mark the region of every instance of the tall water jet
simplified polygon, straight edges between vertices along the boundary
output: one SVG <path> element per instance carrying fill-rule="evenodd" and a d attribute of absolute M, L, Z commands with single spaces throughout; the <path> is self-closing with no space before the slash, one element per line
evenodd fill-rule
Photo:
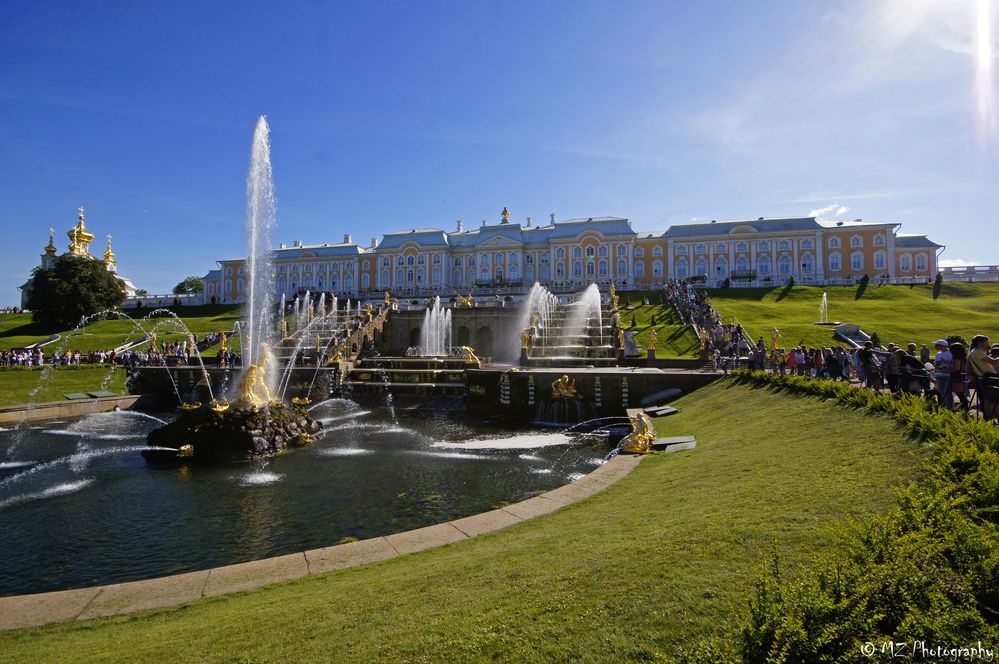
<path fill-rule="evenodd" d="M 425 356 L 438 357 L 447 355 L 451 344 L 451 310 L 441 307 L 439 295 L 434 300 L 431 307 L 427 308 L 421 330 L 421 355 Z"/>
<path fill-rule="evenodd" d="M 254 132 L 250 166 L 247 182 L 247 203 L 246 226 L 248 237 L 248 290 L 246 344 L 242 349 L 243 367 L 248 367 L 264 355 L 260 348 L 271 344 L 274 328 L 273 313 L 274 273 L 271 255 L 271 231 L 275 224 L 276 206 L 270 156 L 269 129 L 265 116 L 260 116 Z M 274 370 L 265 372 L 273 379 Z"/>
<path fill-rule="evenodd" d="M 823 324 L 828 323 L 828 307 L 827 296 L 826 292 L 823 292 L 819 309 L 819 322 Z"/>
<path fill-rule="evenodd" d="M 522 305 L 516 329 L 521 333 L 531 330 L 534 339 L 544 335 L 551 327 L 553 315 L 558 305 L 558 298 L 538 282 L 534 282 L 528 292 Z M 521 337 L 519 333 L 511 342 L 508 352 L 508 360 L 514 363 L 519 355 L 521 344 Z"/>

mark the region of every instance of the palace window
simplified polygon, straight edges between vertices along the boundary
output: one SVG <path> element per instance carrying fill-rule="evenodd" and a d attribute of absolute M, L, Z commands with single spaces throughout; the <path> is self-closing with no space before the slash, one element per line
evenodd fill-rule
<path fill-rule="evenodd" d="M 581 252 L 581 248 L 577 246 L 573 248 L 573 253 L 572 251 L 573 258 L 580 258 L 582 254 Z"/>
<path fill-rule="evenodd" d="M 599 260 L 599 275 L 602 277 L 606 277 L 608 274 L 608 264 L 606 260 Z"/>
<path fill-rule="evenodd" d="M 801 265 L 802 273 L 806 274 L 810 274 L 814 272 L 815 265 L 815 261 L 813 255 L 809 253 L 807 253 L 801 256 Z"/>
<path fill-rule="evenodd" d="M 856 271 L 864 269 L 864 258 L 863 253 L 859 252 L 855 252 L 851 254 L 851 268 Z"/>
<path fill-rule="evenodd" d="M 749 251 L 748 243 L 744 241 L 736 242 L 736 252 L 744 253 Z"/>
<path fill-rule="evenodd" d="M 534 256 L 533 254 L 529 254 L 525 256 L 525 263 L 528 265 L 533 265 L 534 263 Z"/>
<path fill-rule="evenodd" d="M 760 275 L 769 275 L 771 271 L 771 261 L 769 256 L 765 255 L 758 256 L 757 266 L 757 270 Z"/>
<path fill-rule="evenodd" d="M 559 247 L 556 251 L 556 254 L 557 258 L 562 259 L 565 257 L 565 250 L 563 247 Z"/>
<path fill-rule="evenodd" d="M 792 261 L 791 256 L 784 254 L 778 258 L 778 273 L 781 275 L 786 275 L 791 273 L 792 269 Z"/>
<path fill-rule="evenodd" d="M 841 261 L 841 256 L 838 252 L 834 252 L 829 255 L 829 267 L 830 271 L 835 272 L 840 271 L 842 266 Z"/>
<path fill-rule="evenodd" d="M 716 276 L 725 276 L 728 271 L 728 267 L 726 259 L 719 257 L 721 258 L 716 259 L 715 266 L 715 270 Z"/>
<path fill-rule="evenodd" d="M 369 273 L 365 272 L 361 277 L 361 285 L 362 289 L 366 290 L 370 289 L 370 277 Z"/>
<path fill-rule="evenodd" d="M 833 237 L 829 238 L 828 245 L 831 248 L 840 248 L 841 244 L 839 237 Z"/>
<path fill-rule="evenodd" d="M 634 256 L 637 257 L 643 257 L 644 255 L 644 249 L 639 246 L 635 248 L 634 252 Z"/>
<path fill-rule="evenodd" d="M 804 249 L 812 249 L 813 243 L 811 239 L 803 239 L 800 244 L 801 248 Z"/>
<path fill-rule="evenodd" d="M 475 265 L 475 257 L 470 255 L 467 259 L 466 264 L 469 267 L 474 267 Z"/>
<path fill-rule="evenodd" d="M 582 276 L 582 263 L 579 261 L 575 261 L 573 265 L 573 276 L 577 277 Z"/>
<path fill-rule="evenodd" d="M 708 265 L 706 260 L 700 257 L 695 263 L 695 275 L 706 276 L 708 271 Z"/>
<path fill-rule="evenodd" d="M 787 251 L 791 249 L 791 244 L 790 240 L 778 240 L 778 250 L 783 251 Z"/>
<path fill-rule="evenodd" d="M 635 261 L 634 266 L 634 277 L 639 278 L 644 277 L 644 263 L 641 261 Z"/>
<path fill-rule="evenodd" d="M 618 257 L 622 257 L 626 255 L 627 251 L 626 246 L 622 244 L 618 244 L 616 252 Z"/>
<path fill-rule="evenodd" d="M 744 256 L 739 256 L 735 262 L 735 271 L 744 275 L 750 271 L 749 260 Z"/>
<path fill-rule="evenodd" d="M 885 240 L 884 236 L 879 234 L 875 236 L 874 241 L 875 246 L 882 246 L 885 244 Z"/>
<path fill-rule="evenodd" d="M 383 269 L 381 272 L 381 276 L 380 280 L 383 287 L 388 287 L 390 280 L 390 271 L 387 269 Z"/>
<path fill-rule="evenodd" d="M 405 260 L 403 256 L 399 255 L 398 257 L 397 255 L 396 265 L 401 266 L 405 264 Z"/>
<path fill-rule="evenodd" d="M 594 257 L 595 253 L 595 249 L 592 245 L 586 247 L 586 255 L 589 259 L 590 258 Z"/>
<path fill-rule="evenodd" d="M 462 263 L 461 257 L 455 257 L 453 263 L 454 267 L 461 267 Z"/>
<path fill-rule="evenodd" d="M 674 249 L 675 254 L 679 256 L 684 256 L 688 255 L 688 246 L 684 245 L 677 245 Z"/>
<path fill-rule="evenodd" d="M 594 275 L 594 263 L 592 262 L 587 262 L 586 265 L 586 273 L 588 277 L 593 277 Z"/>
<path fill-rule="evenodd" d="M 618 275 L 625 275 L 627 268 L 627 263 L 623 260 L 619 260 L 617 264 L 617 269 Z"/>
<path fill-rule="evenodd" d="M 424 265 L 425 263 L 425 256 L 420 254 L 417 258 L 417 264 L 420 265 Z"/>
<path fill-rule="evenodd" d="M 769 242 L 765 241 L 759 241 L 757 245 L 758 252 L 759 251 L 768 251 L 770 250 L 770 246 Z"/>
<path fill-rule="evenodd" d="M 707 252 L 707 245 L 705 244 L 699 244 L 695 245 L 695 253 L 700 254 L 706 254 Z"/>
<path fill-rule="evenodd" d="M 663 262 L 660 260 L 654 260 L 652 265 L 653 277 L 659 277 L 663 276 Z"/>
<path fill-rule="evenodd" d="M 406 274 L 406 278 L 407 282 L 408 283 L 412 284 L 414 282 L 415 278 L 415 273 L 413 269 L 408 269 Z"/>
<path fill-rule="evenodd" d="M 661 246 L 655 246 L 652 251 L 652 255 L 655 256 L 662 256 L 663 254 L 663 250 Z"/>
<path fill-rule="evenodd" d="M 917 271 L 925 271 L 928 269 L 927 258 L 926 254 L 921 253 L 916 256 L 916 267 Z"/>
<path fill-rule="evenodd" d="M 677 260 L 676 265 L 676 277 L 683 279 L 688 277 L 688 262 L 686 258 L 681 257 Z"/>
<path fill-rule="evenodd" d="M 598 255 L 601 257 L 607 257 L 608 253 L 608 250 L 606 245 L 601 245 L 599 248 Z"/>
<path fill-rule="evenodd" d="M 436 265 L 440 265 L 441 263 L 441 255 L 436 253 L 433 257 L 433 264 Z"/>
<path fill-rule="evenodd" d="M 864 243 L 862 237 L 858 235 L 851 236 L 850 247 L 862 247 Z"/>
<path fill-rule="evenodd" d="M 910 254 L 902 254 L 900 260 L 900 267 L 903 272 L 910 272 L 912 269 L 912 259 Z"/>
<path fill-rule="evenodd" d="M 715 250 L 716 253 L 726 253 L 727 251 L 727 245 L 728 244 L 719 242 L 720 243 L 716 243 Z"/>
<path fill-rule="evenodd" d="M 877 270 L 882 270 L 886 269 L 886 254 L 882 251 L 877 251 L 874 256 L 874 268 Z"/>

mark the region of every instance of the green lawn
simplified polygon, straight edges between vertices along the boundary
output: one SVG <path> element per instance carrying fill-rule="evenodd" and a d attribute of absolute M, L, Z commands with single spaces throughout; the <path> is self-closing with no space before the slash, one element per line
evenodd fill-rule
<path fill-rule="evenodd" d="M 554 513 L 486 536 L 379 563 L 136 616 L 0 634 L 0 661 L 236 661 L 615 661 L 654 658 L 712 633 L 736 609 L 744 606 L 761 563 L 776 547 L 786 570 L 801 570 L 813 553 L 831 547 L 833 523 L 844 517 L 884 509 L 893 502 L 892 486 L 912 476 L 916 464 L 913 445 L 892 421 L 818 400 L 767 391 L 724 380 L 679 400 L 682 413 L 659 422 L 662 434 L 697 434 L 696 450 L 648 457 L 631 475 L 597 496 Z"/>
<path fill-rule="evenodd" d="M 645 349 L 652 329 L 656 329 L 657 339 L 657 358 L 686 358 L 695 357 L 699 354 L 700 344 L 697 337 L 689 326 L 682 325 L 672 308 L 661 303 L 663 295 L 658 291 L 621 293 L 620 298 L 622 323 L 626 328 L 633 325 L 637 331 L 635 338 L 640 349 Z M 648 297 L 649 305 L 643 304 Z"/>
<path fill-rule="evenodd" d="M 707 291 L 711 302 L 727 321 L 733 318 L 744 325 L 754 339 L 763 336 L 769 345 L 771 331 L 775 326 L 781 330 L 783 347 L 804 343 L 810 346 L 832 345 L 832 328 L 814 325 L 819 318 L 819 308 L 823 291 L 828 295 L 828 320 L 859 324 L 867 333 L 877 332 L 883 343 L 894 342 L 901 345 L 911 342 L 931 347 L 934 340 L 954 334 L 962 334 L 969 339 L 980 332 L 999 340 L 999 284 L 943 284 L 939 298 L 933 299 L 933 285 L 876 287 L 872 282 L 857 299 L 859 290 L 857 286 L 795 287 L 784 293 L 784 288 L 762 289 L 715 289 Z"/>
<path fill-rule="evenodd" d="M 41 380 L 43 368 L 22 369 L 17 367 L 0 370 L 0 406 L 21 405 L 30 401 L 34 403 L 64 400 L 65 393 L 85 393 L 104 389 L 119 394 L 125 394 L 125 369 L 117 368 L 113 372 L 109 366 L 80 366 L 51 368 L 44 384 Z M 32 393 L 37 387 L 38 391 L 32 397 Z"/>
<path fill-rule="evenodd" d="M 83 352 L 94 350 L 108 350 L 123 344 L 129 339 L 139 339 L 142 335 L 131 321 L 123 319 L 108 319 L 94 322 L 78 331 L 56 330 L 63 338 L 59 341 L 44 348 L 49 354 L 63 344 L 63 350 L 79 350 Z M 199 337 L 214 331 L 230 331 L 239 317 L 240 309 L 239 305 L 205 305 L 201 306 L 171 308 L 183 321 L 193 334 Z M 1 314 L 0 319 L 0 350 L 21 347 L 47 338 L 54 332 L 42 329 L 31 323 L 31 314 Z M 183 339 L 184 335 L 177 330 L 182 329 L 165 314 L 149 320 L 139 320 L 144 329 L 155 332 L 159 341 L 166 342 Z M 141 319 L 152 312 L 148 309 L 129 309 L 124 313 L 135 319 Z M 216 347 L 205 354 L 213 356 L 218 353 Z"/>

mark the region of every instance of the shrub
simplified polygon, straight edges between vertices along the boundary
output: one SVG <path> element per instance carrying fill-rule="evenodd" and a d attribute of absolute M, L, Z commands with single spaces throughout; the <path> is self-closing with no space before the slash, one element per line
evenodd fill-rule
<path fill-rule="evenodd" d="M 885 515 L 868 517 L 839 527 L 841 549 L 816 560 L 810 572 L 792 582 L 783 577 L 776 558 L 763 569 L 748 607 L 721 633 L 679 656 L 685 662 L 832 662 L 867 661 L 860 652 L 861 644 L 922 641 L 928 644 L 996 643 L 999 631 L 999 427 L 934 406 L 928 401 L 906 395 L 897 398 L 836 382 L 737 370 L 736 380 L 836 401 L 845 406 L 889 415 L 931 450 L 920 479 L 898 492 L 898 504 Z"/>

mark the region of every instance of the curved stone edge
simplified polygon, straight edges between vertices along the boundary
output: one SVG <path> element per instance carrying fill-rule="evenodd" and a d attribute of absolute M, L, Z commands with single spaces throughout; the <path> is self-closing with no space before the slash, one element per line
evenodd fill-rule
<path fill-rule="evenodd" d="M 305 576 L 358 566 L 452 543 L 495 531 L 552 512 L 596 494 L 630 473 L 644 456 L 618 455 L 580 479 L 529 499 L 487 512 L 396 534 L 172 576 L 71 590 L 6 597 L 0 597 L 0 631 L 41 626 L 54 623 L 95 619 L 184 604 L 206 597 L 256 588 Z"/>

